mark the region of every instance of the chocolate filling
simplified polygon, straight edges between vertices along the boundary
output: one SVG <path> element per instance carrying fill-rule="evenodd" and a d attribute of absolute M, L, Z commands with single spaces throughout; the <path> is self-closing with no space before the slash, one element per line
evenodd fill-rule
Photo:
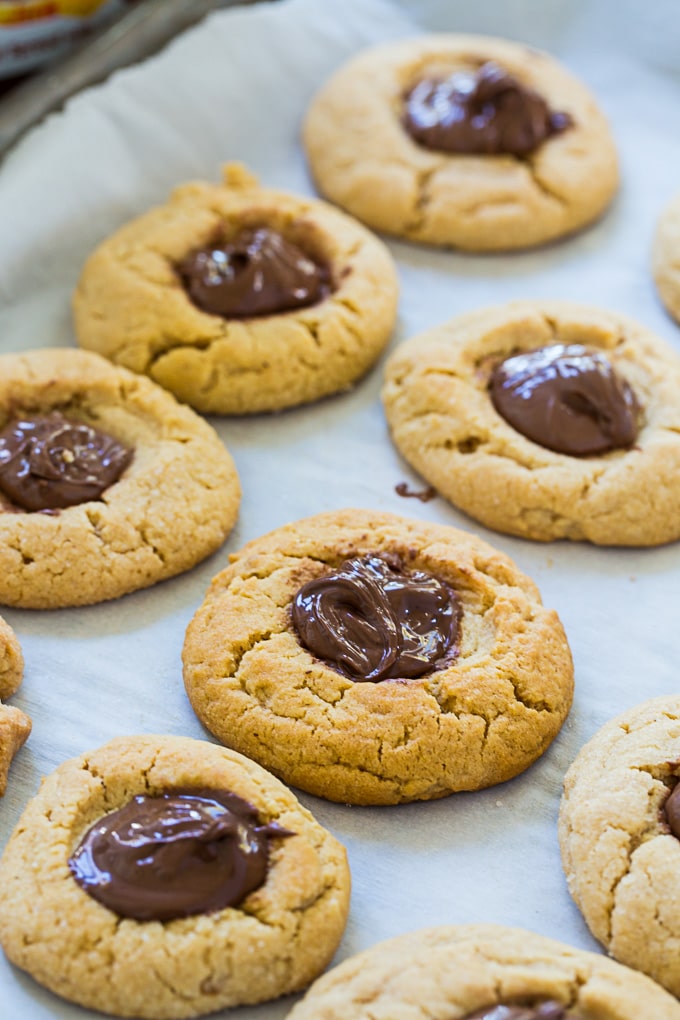
<path fill-rule="evenodd" d="M 491 399 L 498 413 L 516 430 L 545 448 L 572 456 L 587 456 L 630 447 L 637 438 L 640 407 L 630 385 L 615 372 L 606 355 L 577 344 L 555 344 L 504 359 L 495 369 L 490 380 Z"/>
<path fill-rule="evenodd" d="M 680 783 L 676 783 L 665 803 L 663 808 L 667 822 L 672 834 L 680 840 Z"/>
<path fill-rule="evenodd" d="M 354 680 L 375 682 L 387 679 L 420 677 L 448 665 L 456 657 L 461 614 L 459 599 L 451 588 L 431 575 L 422 571 L 407 571 L 399 556 L 382 553 L 347 559 L 338 569 L 303 586 L 295 596 L 292 609 L 293 622 L 301 644 L 340 672 Z"/>
<path fill-rule="evenodd" d="M 534 151 L 548 138 L 567 129 L 573 122 L 568 113 L 552 112 L 543 97 L 493 62 L 487 62 L 476 71 L 457 71 L 444 80 L 426 77 L 416 83 L 405 98 L 404 126 L 413 139 L 422 146 L 435 150 L 453 153 L 490 155 L 507 154 L 522 157 Z"/>
<path fill-rule="evenodd" d="M 242 318 L 277 314 L 318 304 L 332 292 L 330 267 L 314 259 L 297 245 L 269 227 L 255 229 L 243 229 L 233 240 L 218 242 L 192 252 L 179 264 L 178 271 L 191 300 L 203 311 L 227 318 Z"/>
<path fill-rule="evenodd" d="M 484 1008 L 466 1016 L 463 1020 L 577 1020 L 577 1014 L 567 1012 L 566 1007 L 555 1001 L 551 1000 L 531 1006 L 509 1005 L 500 1004 Z"/>
<path fill-rule="evenodd" d="M 66 418 L 58 410 L 47 414 L 13 420 L 0 433 L 0 491 L 17 506 L 26 511 L 55 510 L 98 499 L 104 491 L 117 481 L 132 460 L 133 451 L 111 436 L 82 422 Z"/>
<path fill-rule="evenodd" d="M 268 869 L 269 839 L 295 835 L 275 823 L 261 824 L 255 807 L 231 792 L 208 789 L 176 790 L 155 796 L 138 795 L 123 807 L 105 816 L 88 830 L 68 862 L 74 878 L 84 891 L 119 916 L 144 921 L 166 921 L 176 918 L 217 911 L 241 903 L 248 894 L 264 883 Z"/>

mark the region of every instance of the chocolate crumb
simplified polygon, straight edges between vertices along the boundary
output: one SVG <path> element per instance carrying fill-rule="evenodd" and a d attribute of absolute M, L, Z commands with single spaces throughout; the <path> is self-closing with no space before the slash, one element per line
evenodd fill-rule
<path fill-rule="evenodd" d="M 437 496 L 437 492 L 433 487 L 429 486 L 422 490 L 410 490 L 407 482 L 400 482 L 395 486 L 395 490 L 398 495 L 407 498 L 416 498 L 422 502 L 428 502 Z"/>

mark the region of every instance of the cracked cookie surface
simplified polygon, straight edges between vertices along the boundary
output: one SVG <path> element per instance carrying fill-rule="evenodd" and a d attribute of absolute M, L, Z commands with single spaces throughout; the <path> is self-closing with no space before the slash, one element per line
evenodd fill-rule
<path fill-rule="evenodd" d="M 409 340 L 398 348 L 386 366 L 383 401 L 393 440 L 405 459 L 451 503 L 492 529 L 540 541 L 559 539 L 585 540 L 602 545 L 651 546 L 680 538 L 680 518 L 676 510 L 680 494 L 680 359 L 672 349 L 643 326 L 624 316 L 568 302 L 522 302 L 469 313 Z M 632 388 L 642 409 L 640 430 L 634 446 L 584 458 L 556 453 L 528 439 L 504 420 L 494 407 L 487 391 L 493 366 L 510 355 L 555 343 L 582 344 L 606 354 L 614 369 Z"/>
<path fill-rule="evenodd" d="M 9 768 L 16 753 L 23 746 L 31 731 L 31 719 L 18 708 L 0 704 L 0 796 L 4 795 L 7 785 Z M 20 645 L 11 627 L 0 616 L 0 699 L 6 699 L 17 691 L 22 681 L 24 663 Z"/>
<path fill-rule="evenodd" d="M 679 1020 L 680 1006 L 670 995 L 647 978 L 597 954 L 583 951 L 528 931 L 486 924 L 433 927 L 404 935 L 379 944 L 347 960 L 317 981 L 290 1014 L 288 1020 L 418 1020 L 460 1020 L 498 1003 L 525 1004 L 551 1000 L 570 1008 L 569 1017 L 591 1020 L 638 1020 L 642 1017 Z"/>
<path fill-rule="evenodd" d="M 657 225 L 653 249 L 653 273 L 657 288 L 664 304 L 674 319 L 680 323 L 680 193 L 672 199 L 663 211 Z"/>
<path fill-rule="evenodd" d="M 305 122 L 304 141 L 313 175 L 321 193 L 375 229 L 423 242 L 476 251 L 522 248 L 539 244 L 571 232 L 594 220 L 610 201 L 618 185 L 617 155 L 606 121 L 586 87 L 547 55 L 521 45 L 490 37 L 441 34 L 392 43 L 362 53 L 334 75 L 314 99 Z M 544 142 L 530 155 L 520 158 L 510 155 L 462 155 L 430 150 L 417 144 L 403 128 L 401 118 L 404 94 L 422 77 L 444 78 L 453 72 L 476 69 L 491 60 L 544 97 L 552 108 L 568 113 L 574 125 Z"/>
<path fill-rule="evenodd" d="M 433 799 L 502 782 L 525 769 L 546 750 L 567 715 L 572 699 L 573 669 L 567 641 L 556 613 L 543 607 L 536 587 L 508 558 L 473 536 L 449 527 L 366 510 L 344 510 L 301 520 L 253 541 L 232 558 L 232 565 L 217 575 L 187 631 L 183 654 L 185 686 L 197 716 L 221 741 L 250 756 L 293 785 L 328 799 L 359 804 L 384 804 Z M 454 663 L 418 678 L 356 683 L 301 646 L 292 623 L 291 604 L 303 584 L 329 574 L 347 558 L 367 554 L 397 554 L 409 570 L 426 572 L 453 588 L 461 603 L 459 650 Z"/>
<path fill-rule="evenodd" d="M 680 886 L 680 841 L 671 833 L 663 807 L 680 774 L 680 697 L 658 697 L 633 708 L 607 723 L 581 751 L 566 775 L 560 812 L 559 829 L 563 865 L 571 893 L 592 932 L 613 957 L 648 974 L 676 995 L 680 995 L 680 963 L 677 951 L 680 940 L 678 893 Z"/>
<path fill-rule="evenodd" d="M 189 569 L 220 546 L 236 521 L 241 491 L 233 461 L 212 427 L 158 386 L 91 353 L 67 349 L 48 349 L 0 357 L 0 425 L 19 415 L 40 414 L 54 409 L 105 431 L 135 449 L 133 459 L 118 481 L 105 490 L 99 498 L 50 513 L 20 513 L 4 497 L 0 499 L 0 604 L 40 609 L 89 604 L 123 595 Z"/>
<path fill-rule="evenodd" d="M 225 169 L 225 184 L 190 183 L 177 188 L 166 205 L 155 208 L 120 229 L 94 252 L 85 266 L 73 299 L 78 343 L 151 378 L 203 413 L 242 414 L 277 410 L 306 403 L 351 387 L 375 362 L 390 337 L 396 317 L 398 285 L 393 262 L 385 246 L 357 222 L 323 202 L 261 187 L 242 167 L 232 164 Z M 295 311 L 251 318 L 227 318 L 202 311 L 188 297 L 176 268 L 191 251 L 209 243 L 219 231 L 267 225 L 296 240 L 330 266 L 333 291 L 321 302 Z"/>
<path fill-rule="evenodd" d="M 0 861 L 0 941 L 9 959 L 56 993 L 79 1004 L 114 1015 L 153 1018 L 192 1018 L 234 1005 L 261 1002 L 303 988 L 326 966 L 342 935 L 348 910 L 349 876 L 344 849 L 279 782 L 254 763 L 233 752 L 205 742 L 178 737 L 148 736 L 117 739 L 61 766 L 45 780 L 37 796 L 29 803 Z M 84 892 L 73 878 L 67 862 L 88 827 L 138 794 L 157 795 L 171 788 L 227 789 L 254 806 L 263 822 L 277 822 L 296 835 L 271 843 L 266 881 L 239 905 L 162 923 L 121 918 Z"/>

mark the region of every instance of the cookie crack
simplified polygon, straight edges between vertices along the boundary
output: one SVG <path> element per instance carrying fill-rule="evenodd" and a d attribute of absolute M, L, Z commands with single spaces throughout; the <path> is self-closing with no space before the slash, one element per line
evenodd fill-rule
<path fill-rule="evenodd" d="M 604 832 L 614 830 L 624 833 L 628 838 L 628 847 L 625 865 L 620 874 L 614 878 L 609 888 L 611 908 L 607 913 L 607 924 L 606 941 L 608 945 L 612 938 L 614 919 L 618 909 L 617 896 L 621 884 L 633 869 L 635 856 L 643 845 L 659 834 L 657 826 L 648 822 L 639 832 L 632 833 L 623 826 L 609 825 L 605 826 Z"/>
<path fill-rule="evenodd" d="M 590 978 L 590 974 L 582 973 L 577 970 L 571 977 L 569 992 L 569 999 L 566 1005 L 568 1009 L 574 1009 L 580 1005 L 581 997 L 581 993 L 588 985 Z"/>
<path fill-rule="evenodd" d="M 319 320 L 299 319 L 297 323 L 302 327 L 312 340 L 314 342 L 315 346 L 320 348 L 322 344 L 319 336 L 320 324 Z M 307 367 L 316 367 L 312 365 L 308 366 L 302 355 L 297 359 Z"/>
<path fill-rule="evenodd" d="M 138 369 L 153 378 L 155 365 L 169 355 L 180 350 L 194 350 L 207 352 L 219 342 L 229 341 L 232 331 L 232 321 L 237 322 L 250 333 L 253 329 L 247 320 L 226 320 L 223 329 L 212 335 L 189 340 L 185 338 L 161 334 L 154 343 L 154 349 L 148 352 L 143 368 Z M 201 384 L 200 391 L 205 393 L 215 386 L 221 372 L 227 367 L 229 378 L 242 377 L 248 375 L 261 375 L 269 366 L 264 363 L 252 366 L 237 366 L 220 359 L 219 363 L 213 366 L 208 378 Z M 302 315 L 292 317 L 295 325 L 310 337 L 316 347 L 320 349 L 324 346 L 319 334 L 322 322 L 308 319 Z M 345 318 L 342 324 L 357 341 L 361 341 L 361 331 Z M 302 355 L 296 359 L 310 369 L 318 370 L 318 364 L 305 362 Z M 135 354 L 139 350 L 135 347 Z"/>
<path fill-rule="evenodd" d="M 101 518 L 94 508 L 86 505 L 84 508 L 84 512 L 91 526 L 91 534 L 100 542 L 104 543 L 105 541 L 101 531 Z"/>
<path fill-rule="evenodd" d="M 360 326 L 356 324 L 349 319 L 343 317 L 342 324 L 347 333 L 356 341 L 357 345 L 361 345 L 363 341 L 363 333 Z M 346 357 L 354 357 L 354 352 L 345 350 L 344 348 L 339 348 L 340 352 Z M 358 314 L 356 317 L 359 318 Z"/>
<path fill-rule="evenodd" d="M 576 523 L 573 518 L 567 516 L 549 507 L 543 506 L 539 508 L 533 508 L 523 507 L 519 508 L 518 516 L 522 522 L 531 524 L 538 517 L 549 523 L 551 527 L 561 526 L 572 527 Z M 521 464 L 518 466 L 527 466 Z"/>
<path fill-rule="evenodd" d="M 460 438 L 455 435 L 461 431 L 459 420 L 445 413 L 430 411 L 423 411 L 409 414 L 406 424 L 395 428 L 395 433 L 408 436 L 408 428 L 417 423 L 418 446 L 420 450 L 441 451 L 456 451 L 464 455 L 475 454 L 488 457 L 496 457 L 525 470 L 536 476 L 539 471 L 555 471 L 555 462 L 537 463 L 528 455 L 524 455 L 518 450 L 508 446 L 503 438 L 484 432 L 467 434 Z M 547 515 L 554 523 L 562 522 L 570 526 L 579 526 L 577 521 L 548 507 L 533 508 L 524 506 L 518 510 L 518 515 L 522 521 L 539 513 Z M 590 476 L 584 480 L 576 500 L 581 501 L 587 498 L 589 491 L 607 477 L 608 465 L 597 467 L 592 465 Z M 428 421 L 447 429 L 453 434 L 433 442 L 421 437 L 425 432 Z M 457 372 L 436 369 L 421 374 L 445 376 L 453 378 L 461 378 Z M 600 515 L 605 516 L 611 511 L 604 509 Z M 680 426 L 673 431 L 680 432 Z"/>
<path fill-rule="evenodd" d="M 106 778 L 106 773 L 101 773 L 96 766 L 89 758 L 85 758 L 82 762 L 81 769 L 89 774 L 91 778 L 98 782 L 101 788 L 104 802 L 108 805 L 110 798 L 109 790 Z M 155 766 L 161 750 L 155 750 L 152 755 L 151 760 L 148 765 L 140 769 L 139 773 L 144 783 L 144 789 L 148 793 L 152 792 L 152 786 L 149 780 L 149 774 Z M 119 797 L 114 800 L 114 806 L 119 803 Z"/>
<path fill-rule="evenodd" d="M 339 293 L 331 297 L 334 303 L 346 309 L 357 318 L 362 318 L 362 311 L 359 305 L 348 297 Z"/>
<path fill-rule="evenodd" d="M 416 195 L 411 216 L 404 226 L 405 231 L 411 233 L 419 232 L 423 227 L 428 214 L 429 206 L 432 200 L 431 187 L 432 179 L 442 166 L 444 162 L 440 161 L 434 165 L 426 168 L 416 170 Z"/>
<path fill-rule="evenodd" d="M 545 312 L 540 312 L 540 316 L 551 335 L 551 341 L 559 341 L 559 326 L 556 318 Z"/>
<path fill-rule="evenodd" d="M 149 780 L 149 774 L 154 769 L 160 752 L 156 751 L 152 756 L 150 764 L 146 767 L 141 769 L 140 774 L 144 782 L 145 788 L 148 793 L 152 791 L 152 786 Z"/>
<path fill-rule="evenodd" d="M 35 560 L 32 554 L 24 550 L 19 537 L 7 543 L 7 548 L 18 555 L 21 559 L 22 566 L 30 566 Z"/>
<path fill-rule="evenodd" d="M 149 549 L 159 562 L 164 565 L 166 564 L 166 557 L 163 551 L 154 541 L 150 536 L 149 532 L 150 526 L 148 521 L 142 521 L 139 525 L 137 529 L 141 539 L 146 548 Z"/>
<path fill-rule="evenodd" d="M 154 339 L 154 350 L 149 351 L 143 367 L 139 371 L 151 375 L 153 368 L 159 361 L 170 353 L 182 349 L 207 351 L 215 344 L 222 340 L 228 339 L 230 332 L 228 328 L 208 337 L 195 338 L 190 341 L 182 337 L 177 337 L 166 334 L 159 334 Z M 240 374 L 236 369 L 232 374 Z M 157 347 L 161 341 L 163 346 Z M 139 347 L 134 347 L 136 353 Z"/>
<path fill-rule="evenodd" d="M 249 905 L 245 903 L 240 905 L 237 910 L 268 928 L 283 929 L 287 918 L 292 918 L 295 928 L 292 936 L 294 940 L 298 932 L 304 915 L 319 904 L 331 894 L 335 894 L 335 885 L 332 879 L 327 879 L 312 895 L 299 904 L 287 908 L 286 917 L 282 919 L 275 917 L 268 916 L 265 911 L 267 909 L 256 903 Z"/>
<path fill-rule="evenodd" d="M 578 498 L 580 502 L 586 499 L 592 489 L 597 487 L 601 480 L 606 477 L 607 470 L 605 466 L 601 468 L 594 468 L 591 477 L 584 480 Z M 607 514 L 609 511 L 605 511 Z"/>
<path fill-rule="evenodd" d="M 244 659 L 249 653 L 255 650 L 261 645 L 266 644 L 274 634 L 282 633 L 286 629 L 285 627 L 277 631 L 272 628 L 263 631 L 254 636 L 250 636 L 247 644 L 239 649 L 233 652 L 234 662 L 232 672 L 227 675 L 239 681 L 242 690 L 246 691 L 246 687 L 245 678 L 240 675 L 241 671 L 241 667 Z"/>
<path fill-rule="evenodd" d="M 317 556 L 310 552 L 297 553 L 287 550 L 283 555 L 283 562 L 279 561 L 269 567 L 253 567 L 231 578 L 227 587 L 220 591 L 230 591 L 235 583 L 250 579 L 265 580 L 269 578 L 275 573 L 286 568 L 287 560 L 300 561 L 305 560 L 330 569 L 336 567 L 345 559 L 353 554 L 354 550 L 348 549 L 330 555 L 327 559 Z M 242 556 L 237 554 L 231 563 L 238 563 Z"/>
<path fill-rule="evenodd" d="M 162 975 L 157 968 L 151 965 L 150 970 L 152 974 L 161 986 L 163 987 L 179 1000 L 188 1003 L 194 1003 L 195 999 L 194 995 L 188 995 L 183 992 L 169 980 Z"/>
<path fill-rule="evenodd" d="M 651 765 L 639 764 L 631 767 L 631 771 L 643 772 L 647 774 L 656 781 L 662 783 L 665 787 L 670 788 L 669 784 L 671 777 L 676 775 L 669 763 L 665 762 L 661 764 L 649 764 Z"/>
<path fill-rule="evenodd" d="M 464 717 L 481 720 L 484 724 L 483 743 L 487 738 L 491 724 L 496 720 L 498 714 L 487 715 L 482 711 L 469 706 L 455 705 L 455 695 L 447 694 L 438 685 L 433 687 L 427 692 L 433 698 L 439 709 L 439 714 L 435 717 L 437 726 L 441 729 L 442 717 L 451 716 L 459 720 Z"/>
<path fill-rule="evenodd" d="M 517 160 L 525 166 L 526 166 L 533 182 L 537 189 L 548 199 L 555 203 L 559 204 L 563 209 L 568 207 L 569 203 L 562 194 L 548 184 L 546 180 L 541 174 L 534 160 L 530 157 Z"/>

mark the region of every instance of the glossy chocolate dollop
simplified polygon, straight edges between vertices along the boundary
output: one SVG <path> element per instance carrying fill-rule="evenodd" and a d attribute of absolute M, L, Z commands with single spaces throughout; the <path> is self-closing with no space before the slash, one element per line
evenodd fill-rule
<path fill-rule="evenodd" d="M 671 832 L 676 838 L 680 839 L 680 783 L 677 783 L 667 799 L 664 806 L 664 812 Z"/>
<path fill-rule="evenodd" d="M 577 1014 L 567 1012 L 566 1007 L 553 1000 L 530 1006 L 505 1005 L 501 1004 L 488 1007 L 467 1015 L 463 1020 L 577 1020 Z"/>
<path fill-rule="evenodd" d="M 0 490 L 17 506 L 28 511 L 61 509 L 96 499 L 119 478 L 132 459 L 134 451 L 111 436 L 82 422 L 68 419 L 56 411 L 45 415 L 22 418 L 9 423 L 0 433 Z"/>
<path fill-rule="evenodd" d="M 455 658 L 461 612 L 459 601 L 453 590 L 433 576 L 422 571 L 406 571 L 400 557 L 390 554 L 371 554 L 344 561 L 338 569 L 303 586 L 295 597 L 292 611 L 294 625 L 301 643 L 314 654 L 353 680 L 378 682 L 387 679 L 419 677 L 448 665 Z"/>
<path fill-rule="evenodd" d="M 505 359 L 495 368 L 490 381 L 491 398 L 496 410 L 513 428 L 545 448 L 572 456 L 585 456 L 631 447 L 638 435 L 639 405 L 630 386 L 616 373 L 606 355 L 577 344 L 554 344 Z"/>
<path fill-rule="evenodd" d="M 177 790 L 157 796 L 138 795 L 120 809 L 108 814 L 90 828 L 69 860 L 69 866 L 76 881 L 90 896 L 121 917 L 161 921 L 220 910 L 240 903 L 251 892 L 263 884 L 268 870 L 269 839 L 294 835 L 275 823 L 260 824 L 256 808 L 233 793 L 213 790 Z"/>
<path fill-rule="evenodd" d="M 564 130 L 573 123 L 567 113 L 551 112 L 544 98 L 493 62 L 487 62 L 476 71 L 459 71 L 444 80 L 425 78 L 419 81 L 406 97 L 403 124 L 415 141 L 430 149 L 453 153 L 494 155 L 507 154 L 523 157 L 534 151 L 547 138 Z"/>
<path fill-rule="evenodd" d="M 329 268 L 313 259 L 298 246 L 273 230 L 263 227 L 244 230 L 229 242 L 217 243 L 193 252 L 179 265 L 179 272 L 191 300 L 204 311 L 227 318 L 241 318 L 277 314 L 313 305 L 327 297 L 331 291 L 331 281 Z"/>

